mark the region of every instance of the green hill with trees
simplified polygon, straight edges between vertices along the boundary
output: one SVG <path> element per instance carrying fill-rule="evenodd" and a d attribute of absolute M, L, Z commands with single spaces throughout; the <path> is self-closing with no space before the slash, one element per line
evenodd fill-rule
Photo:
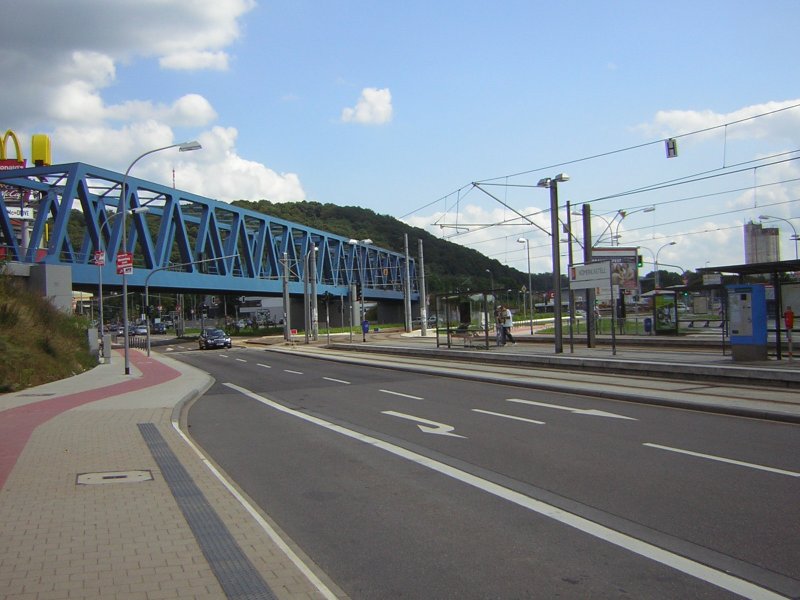
<path fill-rule="evenodd" d="M 408 235 L 410 256 L 417 258 L 417 240 L 423 240 L 426 286 L 429 293 L 490 289 L 493 278 L 495 288 L 517 291 L 528 286 L 528 274 L 507 266 L 476 251 L 448 241 L 437 238 L 423 229 L 412 227 L 390 216 L 378 214 L 368 209 L 307 201 L 288 203 L 273 203 L 266 200 L 254 201 L 238 200 L 233 205 L 354 239 L 371 239 L 375 245 L 402 253 L 404 246 L 404 234 Z M 543 292 L 552 289 L 552 274 L 544 273 L 532 275 L 534 291 Z"/>

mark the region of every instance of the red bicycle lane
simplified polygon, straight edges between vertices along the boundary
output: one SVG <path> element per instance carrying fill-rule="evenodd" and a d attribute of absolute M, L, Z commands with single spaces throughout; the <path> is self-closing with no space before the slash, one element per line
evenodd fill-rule
<path fill-rule="evenodd" d="M 88 403 L 147 388 L 167 382 L 180 376 L 180 372 L 160 362 L 149 358 L 137 352 L 131 352 L 129 357 L 142 376 L 111 385 L 47 399 L 5 410 L 0 412 L 0 490 L 2 490 L 8 477 L 12 471 L 34 430 L 40 425 L 68 410 Z"/>

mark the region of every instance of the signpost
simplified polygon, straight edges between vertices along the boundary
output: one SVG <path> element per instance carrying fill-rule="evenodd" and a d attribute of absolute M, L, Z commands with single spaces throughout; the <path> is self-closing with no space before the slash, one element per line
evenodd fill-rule
<path fill-rule="evenodd" d="M 619 296 L 620 285 L 613 281 L 614 271 L 612 267 L 612 261 L 599 261 L 572 265 L 569 270 L 570 278 L 570 290 L 581 289 L 594 289 L 598 299 L 607 299 L 611 301 L 612 313 L 611 333 L 612 337 L 612 353 L 616 356 L 616 300 Z M 594 310 L 594 307 L 585 307 L 589 310 Z"/>

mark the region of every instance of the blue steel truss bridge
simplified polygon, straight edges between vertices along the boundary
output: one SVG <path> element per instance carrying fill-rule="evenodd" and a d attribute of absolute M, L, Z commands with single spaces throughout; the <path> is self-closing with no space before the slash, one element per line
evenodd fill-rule
<path fill-rule="evenodd" d="M 0 253 L 6 260 L 71 266 L 73 289 L 95 290 L 101 275 L 104 286 L 122 286 L 122 278 L 116 270 L 117 255 L 126 251 L 133 254 L 133 272 L 127 276 L 129 287 L 164 291 L 194 293 L 281 296 L 286 278 L 290 295 L 303 295 L 307 272 L 315 278 L 317 294 L 348 297 L 352 286 L 359 286 L 365 300 L 402 301 L 406 280 L 412 302 L 419 300 L 415 262 L 404 254 L 377 247 L 367 241 L 357 241 L 158 184 L 81 163 L 66 164 L 0 171 Z M 98 252 L 105 252 L 105 266 L 98 266 L 94 260 Z M 121 218 L 120 207 L 125 207 L 130 211 Z"/>

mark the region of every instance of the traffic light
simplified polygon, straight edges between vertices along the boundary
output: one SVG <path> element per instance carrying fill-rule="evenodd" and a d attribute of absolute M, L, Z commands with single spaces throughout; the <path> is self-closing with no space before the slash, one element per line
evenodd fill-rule
<path fill-rule="evenodd" d="M 642 268 L 643 266 L 643 255 L 638 255 L 637 258 L 637 264 L 639 268 Z"/>

